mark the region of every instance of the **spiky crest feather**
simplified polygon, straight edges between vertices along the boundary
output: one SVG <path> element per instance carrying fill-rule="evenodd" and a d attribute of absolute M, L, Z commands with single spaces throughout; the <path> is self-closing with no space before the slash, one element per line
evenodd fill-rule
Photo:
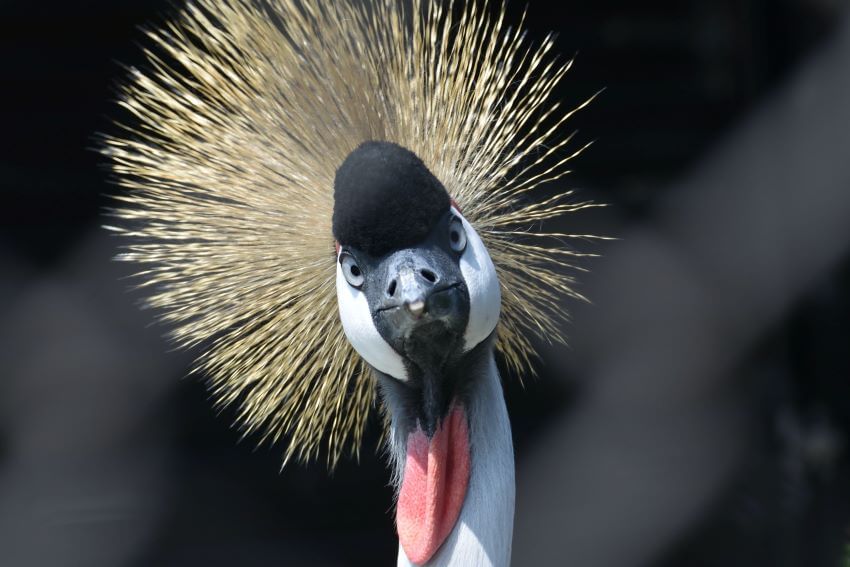
<path fill-rule="evenodd" d="M 319 2 L 286 0 L 194 0 L 168 25 L 146 33 L 154 48 L 145 49 L 149 71 L 133 71 L 119 102 L 133 117 L 121 136 L 105 138 L 104 146 L 119 183 L 128 190 L 113 214 L 123 220 L 115 229 L 132 239 L 121 259 L 143 264 L 142 283 L 181 347 L 204 345 L 196 369 L 208 375 L 218 404 L 238 404 L 238 421 L 246 433 L 261 431 L 263 440 L 289 439 L 284 458 L 313 459 L 324 444 L 332 467 L 348 444 L 357 452 L 375 394 L 374 378 L 344 337 L 336 310 L 334 248 L 331 232 L 334 172 L 349 152 L 365 140 L 390 140 L 414 151 L 446 187 L 491 251 L 504 292 L 498 347 L 513 370 L 528 369 L 533 350 L 526 333 L 560 341 L 561 296 L 579 297 L 562 271 L 577 254 L 561 245 L 529 244 L 527 237 L 563 239 L 572 235 L 532 232 L 529 226 L 593 204 L 570 202 L 568 193 L 535 204 L 524 197 L 533 188 L 567 174 L 566 163 L 582 149 L 565 156 L 569 137 L 560 136 L 562 125 L 577 109 L 564 113 L 550 95 L 571 65 L 552 56 L 552 37 L 532 47 L 520 27 L 506 27 L 504 5 L 493 18 L 476 0 L 461 5 L 393 0 Z"/>

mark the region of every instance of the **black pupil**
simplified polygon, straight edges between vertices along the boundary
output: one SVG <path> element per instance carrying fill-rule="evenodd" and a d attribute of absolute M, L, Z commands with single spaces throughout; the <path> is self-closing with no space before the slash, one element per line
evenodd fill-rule
<path fill-rule="evenodd" d="M 362 274 L 358 266 L 352 264 L 350 267 L 350 272 L 353 276 L 358 277 Z"/>
<path fill-rule="evenodd" d="M 459 240 L 459 233 L 455 230 L 453 230 L 450 235 L 450 238 L 453 243 L 457 243 Z"/>

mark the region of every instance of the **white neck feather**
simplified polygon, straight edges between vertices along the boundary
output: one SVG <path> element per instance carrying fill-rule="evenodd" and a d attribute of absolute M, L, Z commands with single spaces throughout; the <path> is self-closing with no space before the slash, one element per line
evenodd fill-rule
<path fill-rule="evenodd" d="M 476 389 L 470 397 L 470 404 L 467 408 L 470 430 L 471 472 L 465 501 L 458 520 L 453 530 L 433 558 L 427 563 L 427 567 L 448 566 L 476 567 L 481 566 L 506 567 L 510 564 L 515 498 L 514 459 L 511 432 L 501 384 L 495 362 L 491 354 L 485 367 L 486 376 L 476 380 Z M 405 441 L 391 434 L 396 463 L 404 463 Z M 410 562 L 400 545 L 398 557 L 398 567 L 416 565 Z"/>

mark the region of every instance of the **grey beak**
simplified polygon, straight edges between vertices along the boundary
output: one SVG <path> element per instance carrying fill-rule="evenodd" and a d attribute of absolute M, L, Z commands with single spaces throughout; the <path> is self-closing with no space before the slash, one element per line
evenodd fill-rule
<path fill-rule="evenodd" d="M 397 289 L 396 293 L 399 301 L 414 318 L 419 319 L 426 309 L 427 300 L 439 278 L 435 274 L 433 270 L 421 265 L 409 264 L 403 266 L 398 270 L 395 281 Z"/>
<path fill-rule="evenodd" d="M 462 338 L 469 316 L 469 299 L 458 264 L 451 255 L 435 247 L 424 246 L 419 248 L 401 250 L 380 261 L 369 293 L 374 294 L 370 300 L 374 321 L 381 336 L 398 352 L 418 366 L 440 366 L 441 362 Z"/>

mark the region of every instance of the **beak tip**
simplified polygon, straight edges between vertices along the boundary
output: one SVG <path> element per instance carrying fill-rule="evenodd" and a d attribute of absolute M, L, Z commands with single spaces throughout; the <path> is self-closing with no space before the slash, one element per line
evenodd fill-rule
<path fill-rule="evenodd" d="M 417 300 L 406 304 L 407 308 L 412 315 L 417 318 L 421 316 L 424 311 L 425 307 L 425 303 L 421 300 Z"/>

